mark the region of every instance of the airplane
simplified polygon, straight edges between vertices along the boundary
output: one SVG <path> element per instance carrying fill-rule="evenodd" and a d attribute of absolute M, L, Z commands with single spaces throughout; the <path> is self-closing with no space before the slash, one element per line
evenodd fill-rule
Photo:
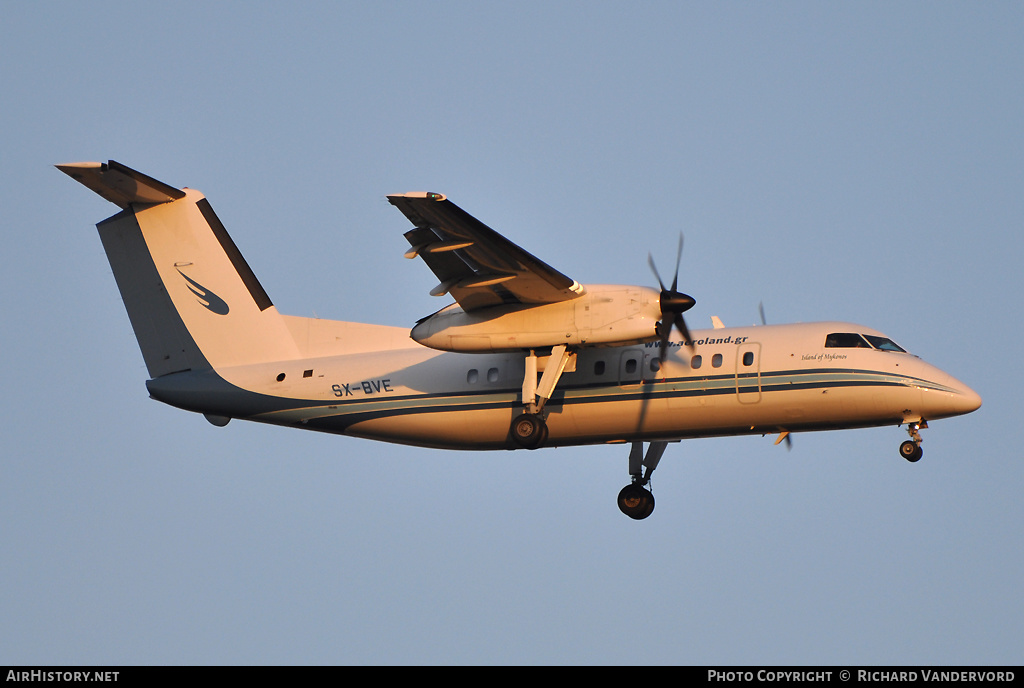
<path fill-rule="evenodd" d="M 429 294 L 455 300 L 409 328 L 280 315 L 202 192 L 172 186 L 113 161 L 59 164 L 55 167 L 122 209 L 96 225 L 150 376 L 146 384 L 151 398 L 202 415 L 217 427 L 234 418 L 423 447 L 474 451 L 627 443 L 630 482 L 618 493 L 618 507 L 630 519 L 646 519 L 655 507 L 649 482 L 669 443 L 697 437 L 778 434 L 777 445 L 796 432 L 905 425 L 910 438 L 899 446 L 900 456 L 914 463 L 922 457 L 920 430 L 933 421 L 979 409 L 982 398 L 962 382 L 904 350 L 879 330 L 844 322 L 767 325 L 744 327 L 727 327 L 715 316 L 710 330 L 690 330 L 683 315 L 696 301 L 678 290 L 681 235 L 672 282 L 666 287 L 649 256 L 658 287 L 582 284 L 546 264 L 437 193 L 413 192 L 386 197 L 414 226 L 404 234 L 410 246 L 404 257 L 422 260 L 440 281 Z"/>

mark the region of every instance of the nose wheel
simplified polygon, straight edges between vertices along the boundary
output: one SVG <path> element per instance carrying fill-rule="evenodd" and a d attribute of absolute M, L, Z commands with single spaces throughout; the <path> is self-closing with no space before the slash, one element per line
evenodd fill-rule
<path fill-rule="evenodd" d="M 650 481 L 651 474 L 658 465 L 667 445 L 666 441 L 657 441 L 651 442 L 645 455 L 642 441 L 636 441 L 632 443 L 629 459 L 629 471 L 632 479 L 630 484 L 626 486 L 620 491 L 617 501 L 620 510 L 627 516 L 636 520 L 642 520 L 651 515 L 655 506 L 655 500 L 650 490 L 646 488 Z"/>
<path fill-rule="evenodd" d="M 655 502 L 653 495 L 649 490 L 634 482 L 622 489 L 617 497 L 618 505 L 622 513 L 636 520 L 646 519 L 654 510 Z"/>
<path fill-rule="evenodd" d="M 919 430 L 923 428 L 927 428 L 927 423 L 923 421 L 919 423 L 909 423 L 907 431 L 911 438 L 900 445 L 899 451 L 901 456 L 909 462 L 917 462 L 923 457 L 923 451 L 920 445 L 922 441 Z"/>
<path fill-rule="evenodd" d="M 923 450 L 916 442 L 910 440 L 903 442 L 900 446 L 900 455 L 909 462 L 917 462 L 923 455 Z"/>

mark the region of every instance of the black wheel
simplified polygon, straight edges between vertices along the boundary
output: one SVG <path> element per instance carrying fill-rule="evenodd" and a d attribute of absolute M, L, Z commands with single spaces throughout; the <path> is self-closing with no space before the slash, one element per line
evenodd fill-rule
<path fill-rule="evenodd" d="M 547 428 L 542 418 L 533 414 L 522 414 L 513 420 L 510 431 L 512 438 L 516 444 L 525 448 L 534 449 L 539 447 L 547 436 Z"/>
<path fill-rule="evenodd" d="M 908 461 L 911 462 L 917 462 L 923 455 L 923 451 L 919 445 L 913 441 L 909 440 L 904 442 L 900 445 L 900 455 Z"/>
<path fill-rule="evenodd" d="M 647 518 L 653 512 L 655 504 L 653 493 L 633 483 L 623 488 L 618 495 L 618 506 L 624 514 L 636 520 L 641 520 Z"/>

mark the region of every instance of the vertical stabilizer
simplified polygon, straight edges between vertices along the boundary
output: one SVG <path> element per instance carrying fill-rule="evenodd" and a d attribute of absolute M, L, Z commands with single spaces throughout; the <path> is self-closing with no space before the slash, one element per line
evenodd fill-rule
<path fill-rule="evenodd" d="M 297 358 L 299 353 L 287 326 L 203 195 L 191 189 L 178 190 L 112 161 L 108 163 L 76 163 L 57 167 L 125 210 L 97 225 L 102 241 L 148 369 L 153 379 L 170 373 Z"/>

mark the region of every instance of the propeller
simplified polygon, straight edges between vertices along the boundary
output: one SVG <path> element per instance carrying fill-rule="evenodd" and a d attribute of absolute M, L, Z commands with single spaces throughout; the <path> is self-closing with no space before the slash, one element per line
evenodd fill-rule
<path fill-rule="evenodd" d="M 695 305 L 695 299 L 677 290 L 678 278 L 683 247 L 683 236 L 680 232 L 676 261 L 676 265 L 671 288 L 666 287 L 656 267 L 653 257 L 649 252 L 648 263 L 658 281 L 661 289 L 659 300 L 661 312 L 661 319 L 658 324 L 656 330 L 660 338 L 659 355 L 659 364 L 663 364 L 669 353 L 669 341 L 673 324 L 683 336 L 684 344 L 693 352 L 694 346 L 691 336 L 682 314 Z M 638 419 L 638 431 L 643 428 L 650 399 L 649 393 L 644 393 Z M 665 446 L 656 450 L 654 442 L 649 452 L 656 451 L 658 459 Z M 653 384 L 653 380 L 642 382 L 645 386 Z M 653 465 L 657 464 L 657 457 Z"/>
<path fill-rule="evenodd" d="M 692 339 L 682 314 L 695 305 L 695 299 L 677 290 L 678 276 L 683 246 L 683 237 L 680 233 L 677 255 L 675 272 L 670 289 L 666 287 L 659 274 L 652 256 L 649 252 L 649 265 L 658 281 L 661 289 L 660 302 L 662 318 L 659 324 L 658 331 L 660 338 L 659 362 L 664 362 L 668 354 L 668 344 L 673 324 L 683 335 L 685 345 L 693 350 Z"/>

